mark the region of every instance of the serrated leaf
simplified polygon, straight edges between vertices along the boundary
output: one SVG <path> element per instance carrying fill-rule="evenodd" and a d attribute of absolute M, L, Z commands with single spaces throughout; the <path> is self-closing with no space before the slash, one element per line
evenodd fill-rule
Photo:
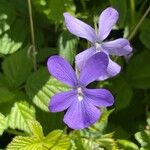
<path fill-rule="evenodd" d="M 68 88 L 67 86 L 57 80 L 52 77 L 50 77 L 50 75 L 47 70 L 48 69 L 44 67 L 42 68 L 41 68 L 36 72 L 32 74 L 31 75 L 27 80 L 26 87 L 27 94 L 29 95 L 29 96 L 37 106 L 43 110 L 48 111 L 48 104 L 51 97 L 55 94 L 62 91 L 66 91 Z"/>
<path fill-rule="evenodd" d="M 146 52 L 142 52 L 142 53 L 135 56 L 133 58 L 130 62 L 127 67 L 127 71 L 128 79 L 131 85 L 134 87 L 143 89 L 150 88 L 150 68 L 148 64 L 150 64 L 150 52 L 148 51 L 144 51 Z"/>
<path fill-rule="evenodd" d="M 150 131 L 148 130 L 144 130 L 146 131 L 137 132 L 135 135 L 136 140 L 141 144 L 141 147 L 145 148 L 149 148 L 150 146 Z"/>
<path fill-rule="evenodd" d="M 7 121 L 4 115 L 0 113 L 0 135 L 2 135 L 4 131 L 7 127 Z"/>
<path fill-rule="evenodd" d="M 11 55 L 10 55 L 6 58 L 4 60 L 2 64 L 2 66 L 4 73 L 6 77 L 9 81 L 11 86 L 13 87 L 17 87 L 21 85 L 22 83 L 26 81 L 27 78 L 31 72 L 32 68 L 33 68 L 32 61 L 27 55 L 27 48 L 23 49 L 25 50 L 21 50 Z"/>
<path fill-rule="evenodd" d="M 70 140 L 64 133 L 63 135 L 63 131 L 59 130 L 55 130 L 53 131 L 47 135 L 45 141 L 47 143 L 46 145 L 50 148 L 48 149 L 55 150 L 69 150 L 70 146 L 71 146 L 70 144 Z"/>
<path fill-rule="evenodd" d="M 24 101 L 25 102 L 16 102 L 12 108 L 10 113 L 7 118 L 9 127 L 13 129 L 17 129 L 22 130 L 28 132 L 30 132 L 28 124 L 29 119 L 30 120 L 34 120 L 35 116 L 35 110 L 33 106 L 29 106 L 29 104 L 28 103 Z"/>
<path fill-rule="evenodd" d="M 78 41 L 78 39 L 74 37 L 69 33 L 68 32 L 64 32 L 60 35 L 59 39 L 58 44 L 59 55 L 63 57 L 67 60 L 72 64 L 74 60 L 74 58 L 76 54 L 77 47 Z"/>
<path fill-rule="evenodd" d="M 114 111 L 113 109 L 108 111 L 108 109 L 107 111 L 104 107 L 104 109 L 101 109 L 102 115 L 99 120 L 100 121 L 98 121 L 93 125 L 90 127 L 89 126 L 89 131 L 90 131 L 92 135 L 93 133 L 93 136 L 97 136 L 102 135 L 102 134 L 104 131 L 106 127 L 108 122 L 108 118 L 110 114 Z"/>
<path fill-rule="evenodd" d="M 9 31 L 4 33 L 4 34 L 0 36 L 0 53 L 2 54 L 6 54 L 4 55 L 14 53 L 16 51 L 21 47 L 26 36 L 26 30 L 24 21 L 20 19 L 18 19 L 11 27 Z"/>
<path fill-rule="evenodd" d="M 70 146 L 71 146 L 70 139 L 60 130 L 55 130 L 51 132 L 45 137 L 44 137 L 41 125 L 37 122 L 35 121 L 33 121 L 29 123 L 31 132 L 33 134 L 29 137 L 23 137 L 19 136 L 14 138 L 12 142 L 8 145 L 7 150 L 49 150 L 47 149 L 56 150 L 69 150 Z"/>
<path fill-rule="evenodd" d="M 0 35 L 4 32 L 10 29 L 10 27 L 13 22 L 15 18 L 15 10 L 13 6 L 13 3 L 9 1 L 8 3 L 6 0 L 1 0 L 0 5 Z"/>
<path fill-rule="evenodd" d="M 28 125 L 33 136 L 40 140 L 43 139 L 44 136 L 42 127 L 39 122 L 38 122 L 34 120 L 30 120 L 32 121 L 28 121 Z"/>
<path fill-rule="evenodd" d="M 44 143 L 32 137 L 28 137 L 16 136 L 18 137 L 14 138 L 12 142 L 8 145 L 7 150 L 47 150 L 47 147 L 44 147 Z"/>

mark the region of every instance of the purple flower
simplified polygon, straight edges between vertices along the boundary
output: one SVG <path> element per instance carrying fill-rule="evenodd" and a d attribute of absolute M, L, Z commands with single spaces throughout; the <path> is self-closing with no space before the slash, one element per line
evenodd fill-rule
<path fill-rule="evenodd" d="M 106 70 L 108 63 L 108 58 L 106 54 L 102 52 L 96 54 L 89 58 L 89 59 L 85 64 L 81 72 L 79 77 L 77 77 L 73 69 L 69 63 L 66 60 L 59 56 L 51 56 L 48 60 L 47 64 L 49 72 L 57 79 L 70 86 L 71 90 L 66 92 L 62 92 L 55 95 L 51 98 L 49 105 L 49 110 L 52 112 L 59 112 L 67 109 L 67 111 L 65 115 L 63 120 L 70 128 L 75 129 L 82 129 L 87 127 L 96 122 L 99 118 L 101 114 L 98 108 L 96 107 L 105 107 L 113 105 L 114 99 L 112 95 L 108 90 L 104 89 L 87 89 L 86 86 L 90 83 L 96 80 L 99 76 L 104 74 Z"/>
<path fill-rule="evenodd" d="M 123 38 L 120 38 L 116 40 L 107 42 L 108 41 L 104 41 L 107 37 L 111 31 L 113 26 L 115 25 L 118 19 L 119 15 L 117 11 L 111 7 L 106 8 L 101 14 L 99 18 L 98 24 L 99 28 L 98 31 L 95 31 L 92 27 L 87 24 L 86 24 L 78 19 L 75 18 L 68 13 L 64 13 L 64 14 L 66 25 L 69 31 L 76 36 L 84 38 L 91 42 L 92 45 L 93 46 L 83 52 L 78 54 L 76 57 L 76 63 L 80 71 L 82 69 L 86 61 L 93 55 L 98 52 L 105 52 L 108 56 L 109 54 L 112 55 L 123 56 L 129 54 L 132 50 L 132 48 L 131 48 L 128 40 Z M 121 68 L 120 66 L 109 58 L 109 62 L 107 70 L 107 74 L 103 75 L 104 76 L 99 77 L 99 80 L 103 80 L 116 75 L 120 72 Z"/>

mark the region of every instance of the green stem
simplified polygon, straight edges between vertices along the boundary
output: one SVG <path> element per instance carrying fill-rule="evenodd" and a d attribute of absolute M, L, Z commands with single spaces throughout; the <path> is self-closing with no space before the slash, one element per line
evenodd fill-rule
<path fill-rule="evenodd" d="M 29 12 L 30 24 L 31 36 L 32 44 L 32 48 L 33 62 L 34 69 L 36 72 L 37 69 L 36 56 L 37 53 L 35 43 L 34 27 L 33 22 L 32 11 L 31 0 L 28 0 L 28 8 Z"/>
<path fill-rule="evenodd" d="M 150 5 L 148 8 L 138 23 L 133 30 L 128 38 L 128 40 L 131 40 L 135 35 L 140 26 L 150 11 Z"/>
<path fill-rule="evenodd" d="M 131 14 L 132 27 L 133 26 L 134 26 L 135 19 L 134 15 L 135 17 L 135 1 L 134 0 L 130 0 Z"/>

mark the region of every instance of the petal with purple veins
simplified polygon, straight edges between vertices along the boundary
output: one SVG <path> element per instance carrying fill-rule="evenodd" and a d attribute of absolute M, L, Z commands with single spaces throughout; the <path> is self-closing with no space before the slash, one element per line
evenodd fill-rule
<path fill-rule="evenodd" d="M 69 31 L 73 34 L 79 37 L 85 38 L 86 39 L 93 43 L 94 43 L 96 39 L 96 35 L 95 31 L 92 27 L 78 19 L 77 19 L 68 13 L 64 13 L 63 15 L 64 15 L 66 26 Z"/>
<path fill-rule="evenodd" d="M 121 66 L 117 64 L 117 63 L 113 61 L 109 58 L 109 62 L 107 68 L 107 72 L 98 78 L 98 80 L 102 80 L 100 81 L 105 80 L 107 79 L 115 76 L 120 73 L 121 69 Z"/>
<path fill-rule="evenodd" d="M 75 90 L 71 90 L 73 91 L 62 92 L 54 95 L 51 99 L 49 103 L 49 110 L 52 112 L 59 112 L 65 110 L 69 107 L 70 107 L 70 106 L 73 102 L 74 101 L 76 100 L 77 96 L 76 97 L 77 93 Z"/>
<path fill-rule="evenodd" d="M 99 28 L 98 39 L 101 41 L 103 41 L 109 34 L 112 29 L 112 28 L 116 23 L 119 17 L 119 15 L 117 11 L 113 8 L 111 7 L 109 7 L 105 9 L 101 14 L 99 18 Z"/>
<path fill-rule="evenodd" d="M 99 118 L 101 114 L 99 110 L 93 105 L 90 103 L 85 99 L 82 100 L 84 101 L 77 102 L 79 101 L 74 102 L 69 108 L 66 113 L 63 120 L 64 120 L 64 121 L 70 128 L 78 130 L 81 129 L 86 128 L 95 123 Z"/>
<path fill-rule="evenodd" d="M 132 52 L 132 49 L 130 45 L 128 40 L 123 38 L 118 39 L 113 41 L 105 42 L 102 43 L 102 48 L 110 54 L 112 55 L 123 56 L 128 54 Z"/>
<path fill-rule="evenodd" d="M 105 107 L 113 105 L 114 101 L 114 97 L 113 96 L 108 90 L 104 89 L 84 89 L 83 92 L 85 96 L 88 100 L 90 102 L 95 106 L 101 107 Z"/>
<path fill-rule="evenodd" d="M 84 66 L 86 62 L 90 57 L 96 53 L 95 47 L 90 47 L 90 48 L 76 55 L 75 59 L 75 63 L 77 66 L 80 71 Z"/>
<path fill-rule="evenodd" d="M 80 77 L 79 80 L 80 84 L 85 86 L 94 81 L 97 79 L 98 79 L 98 77 L 103 75 L 106 74 L 106 71 L 108 63 L 108 57 L 105 53 L 101 52 L 99 52 L 95 54 L 87 60 L 85 64 L 83 69 L 82 69 L 80 73 Z"/>
<path fill-rule="evenodd" d="M 50 73 L 51 74 L 57 79 L 73 87 L 77 85 L 77 81 L 78 82 L 74 71 L 70 64 L 63 58 L 59 56 L 55 55 L 57 56 L 51 56 L 48 60 L 47 64 L 48 70 Z"/>

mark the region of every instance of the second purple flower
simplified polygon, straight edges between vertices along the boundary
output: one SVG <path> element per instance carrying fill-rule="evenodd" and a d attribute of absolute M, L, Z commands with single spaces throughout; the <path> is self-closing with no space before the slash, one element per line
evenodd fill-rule
<path fill-rule="evenodd" d="M 113 8 L 112 7 L 108 7 L 103 11 L 99 17 L 98 25 L 99 27 L 98 31 L 95 31 L 92 27 L 78 19 L 77 19 L 69 14 L 70 13 L 64 13 L 65 20 L 67 28 L 71 33 L 79 37 L 81 37 L 87 39 L 91 44 L 93 46 L 84 51 L 80 53 L 76 56 L 76 63 L 80 71 L 82 69 L 85 64 L 86 61 L 93 55 L 98 52 L 103 52 L 109 56 L 109 54 L 112 55 L 123 56 L 129 54 L 132 50 L 132 48 L 131 48 L 128 40 L 123 38 L 120 38 L 116 40 L 112 41 L 104 41 L 107 37 L 111 31 L 113 26 L 115 25 L 119 17 L 119 15 L 117 11 Z M 109 59 L 109 63 L 107 69 L 107 73 L 104 75 L 99 77 L 99 80 L 103 80 L 116 75 L 120 72 L 121 68 L 118 64 L 110 59 L 110 57 L 108 57 Z"/>

